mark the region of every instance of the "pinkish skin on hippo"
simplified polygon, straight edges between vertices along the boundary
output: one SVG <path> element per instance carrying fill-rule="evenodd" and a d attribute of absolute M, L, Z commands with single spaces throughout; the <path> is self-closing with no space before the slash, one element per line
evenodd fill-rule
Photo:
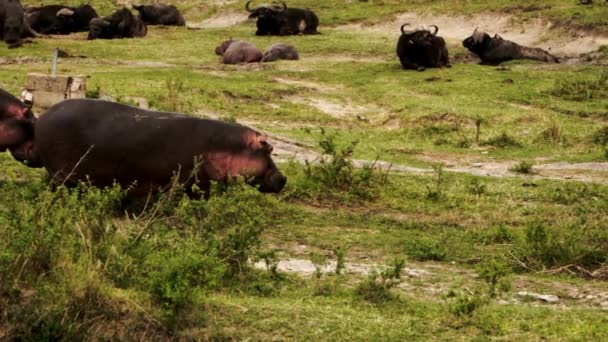
<path fill-rule="evenodd" d="M 262 59 L 262 52 L 253 44 L 247 41 L 233 40 L 232 38 L 221 43 L 222 44 L 215 49 L 215 54 L 222 56 L 222 63 L 225 64 L 253 63 L 258 62 Z"/>
<path fill-rule="evenodd" d="M 271 158 L 272 146 L 268 144 L 266 136 L 245 126 L 215 120 L 201 119 L 176 113 L 149 111 L 121 104 L 97 100 L 83 99 L 74 99 L 61 102 L 47 110 L 36 122 L 35 148 L 46 169 L 56 182 L 72 185 L 82 180 L 88 180 L 97 186 L 111 186 L 115 181 L 125 188 L 129 187 L 131 196 L 141 196 L 169 187 L 174 174 L 179 171 L 179 180 L 189 190 L 195 183 L 207 197 L 211 180 L 225 184 L 235 177 L 243 176 L 249 184 L 259 187 L 259 191 L 278 193 L 285 187 L 286 179 L 278 169 Z"/>
<path fill-rule="evenodd" d="M 34 151 L 34 132 L 36 119 L 28 106 L 12 95 L 1 89 L 0 90 L 0 152 L 4 152 L 8 149 L 15 159 L 31 167 L 42 167 L 40 160 Z"/>

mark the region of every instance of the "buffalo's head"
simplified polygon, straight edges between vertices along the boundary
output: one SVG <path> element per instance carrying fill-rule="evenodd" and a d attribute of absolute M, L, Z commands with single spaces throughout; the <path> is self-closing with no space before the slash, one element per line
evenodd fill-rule
<path fill-rule="evenodd" d="M 471 36 L 470 36 L 463 40 L 462 45 L 463 43 L 463 46 L 470 50 L 475 49 L 476 47 L 485 45 L 488 41 L 492 39 L 487 33 L 480 31 L 476 28 Z"/>
<path fill-rule="evenodd" d="M 411 43 L 422 44 L 430 44 L 430 41 L 437 35 L 438 31 L 438 27 L 435 25 L 428 26 L 435 29 L 432 32 L 426 29 L 414 30 L 409 31 L 404 28 L 410 24 L 408 23 L 402 25 L 400 29 L 402 34 L 408 38 Z"/>
<path fill-rule="evenodd" d="M 13 16 L 5 19 L 3 30 L 4 38 L 5 42 L 9 45 L 9 48 L 17 47 L 21 45 L 21 38 L 24 26 L 24 21 L 23 17 Z"/>
<path fill-rule="evenodd" d="M 100 18 L 94 18 L 89 21 L 89 29 L 88 40 L 91 40 L 96 39 L 101 37 L 110 25 L 110 22 L 104 19 Z"/>
<path fill-rule="evenodd" d="M 257 7 L 253 9 L 250 8 L 250 4 L 254 1 L 248 1 L 246 4 L 245 9 L 250 13 L 249 18 L 256 18 L 263 19 L 274 16 L 278 13 L 284 12 L 287 8 L 287 5 L 282 1 L 278 2 L 276 1 L 269 5 L 262 5 Z"/>
<path fill-rule="evenodd" d="M 40 167 L 41 163 L 34 153 L 34 128 L 36 119 L 29 107 L 12 95 L 0 89 L 0 153 L 9 149 L 16 160 L 23 162 L 27 162 L 29 166 L 36 167 Z"/>

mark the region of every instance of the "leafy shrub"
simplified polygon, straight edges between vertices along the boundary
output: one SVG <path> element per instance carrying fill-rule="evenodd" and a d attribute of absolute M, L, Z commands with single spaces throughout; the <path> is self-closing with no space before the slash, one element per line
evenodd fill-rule
<path fill-rule="evenodd" d="M 473 315 L 478 309 L 488 303 L 488 299 L 478 294 L 464 293 L 453 293 L 449 302 L 448 300 L 449 306 L 448 307 L 450 312 L 455 316 L 460 317 L 469 317 Z"/>
<path fill-rule="evenodd" d="M 595 132 L 593 133 L 592 138 L 593 143 L 594 143 L 601 146 L 607 146 L 608 144 L 608 126 L 603 126 L 603 127 L 599 129 Z"/>
<path fill-rule="evenodd" d="M 379 273 L 373 272 L 361 283 L 356 287 L 355 292 L 357 295 L 372 303 L 381 304 L 397 299 L 396 295 L 395 295 L 389 291 L 401 282 L 401 273 L 405 264 L 404 260 L 393 260 L 393 265 Z"/>
<path fill-rule="evenodd" d="M 466 186 L 467 192 L 471 194 L 476 196 L 480 196 L 486 193 L 486 184 L 482 183 L 480 179 L 478 178 L 472 178 L 468 183 Z"/>
<path fill-rule="evenodd" d="M 530 162 L 526 161 L 522 161 L 515 165 L 511 168 L 509 170 L 513 172 L 525 174 L 532 174 L 534 173 L 533 166 L 534 164 Z"/>
<path fill-rule="evenodd" d="M 556 80 L 553 88 L 550 92 L 551 95 L 563 98 L 564 99 L 574 101 L 586 101 L 604 98 L 608 91 L 608 72 L 604 71 L 599 74 L 597 78 L 588 80 L 582 80 L 572 81 L 568 79 L 560 79 Z"/>
<path fill-rule="evenodd" d="M 313 162 L 307 160 L 304 170 L 304 179 L 293 177 L 294 181 L 289 183 L 293 185 L 291 195 L 296 197 L 303 196 L 327 196 L 335 195 L 343 197 L 344 194 L 355 199 L 373 199 L 379 195 L 381 187 L 388 183 L 388 169 L 385 173 L 377 166 L 375 162 L 358 167 L 354 164 L 352 157 L 358 142 L 353 140 L 344 147 L 340 147 L 336 141 L 337 135 L 328 133 L 322 129 L 318 143 L 323 155 Z"/>
<path fill-rule="evenodd" d="M 444 163 L 433 164 L 434 176 L 434 181 L 432 185 L 427 185 L 427 199 L 438 201 L 442 196 L 443 172 Z"/>
<path fill-rule="evenodd" d="M 146 293 L 161 315 L 160 319 L 171 332 L 183 320 L 182 311 L 221 283 L 239 280 L 249 270 L 248 261 L 258 250 L 261 234 L 272 218 L 274 202 L 253 188 L 240 181 L 228 187 L 214 185 L 210 200 L 190 200 L 177 185 L 146 205 L 140 215 L 130 214 L 127 220 L 116 220 L 117 208 L 123 198 L 123 191 L 117 186 L 106 189 L 91 187 L 84 183 L 72 190 L 60 185 L 54 190 L 41 185 L 34 189 L 8 182 L 0 183 L 0 195 L 6 198 L 11 195 L 11 202 L 0 207 L 0 262 L 0 305 L 10 312 L 19 312 L 20 316 L 0 316 L 0 324 L 14 325 L 23 339 L 56 338 L 77 339 L 89 326 L 88 321 L 104 320 L 113 321 L 124 310 L 136 312 L 141 310 L 137 304 L 112 304 L 114 289 L 121 288 L 133 293 Z M 39 291 L 28 301 L 37 305 L 23 306 L 19 297 L 22 290 L 41 283 L 49 290 Z M 44 317 L 44 321 L 37 322 L 35 317 Z M 26 323 L 36 329 L 24 328 Z"/>
<path fill-rule="evenodd" d="M 491 298 L 495 297 L 498 291 L 504 292 L 510 289 L 510 284 L 508 281 L 508 276 L 513 272 L 506 261 L 498 258 L 490 258 L 483 261 L 476 267 L 480 278 L 485 281 L 488 286 L 488 296 Z"/>
<path fill-rule="evenodd" d="M 500 148 L 517 148 L 522 147 L 522 144 L 515 139 L 508 135 L 508 134 L 504 132 L 500 135 L 492 138 L 483 142 L 482 145 L 488 145 Z"/>
<path fill-rule="evenodd" d="M 411 240 L 408 244 L 406 248 L 406 252 L 409 256 L 418 261 L 442 261 L 446 259 L 447 255 L 447 251 L 443 242 L 437 240 L 429 237 L 419 237 Z"/>
<path fill-rule="evenodd" d="M 608 259 L 608 234 L 600 227 L 588 226 L 584 223 L 564 225 L 554 224 L 550 226 L 543 222 L 534 221 L 526 225 L 524 239 L 515 244 L 512 254 L 516 259 L 516 266 L 528 270 L 540 270 L 569 265 L 575 265 L 592 269 L 596 268 Z"/>

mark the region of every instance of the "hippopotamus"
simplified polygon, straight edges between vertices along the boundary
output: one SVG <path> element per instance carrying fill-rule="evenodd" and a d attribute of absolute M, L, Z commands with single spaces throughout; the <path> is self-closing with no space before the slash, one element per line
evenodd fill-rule
<path fill-rule="evenodd" d="M 41 167 L 40 161 L 36 156 L 34 152 L 34 134 L 36 119 L 30 108 L 25 104 L 14 96 L 1 89 L 0 90 L 0 152 L 5 152 L 8 148 L 15 159 L 32 167 Z"/>
<path fill-rule="evenodd" d="M 44 166 L 54 182 L 72 187 L 82 180 L 100 187 L 112 186 L 116 182 L 127 189 L 130 196 L 140 197 L 170 187 L 174 175 L 178 175 L 178 181 L 183 184 L 189 196 L 199 196 L 198 192 L 191 191 L 195 184 L 207 198 L 211 181 L 227 183 L 233 178 L 242 176 L 246 182 L 257 187 L 262 192 L 279 193 L 286 185 L 286 177 L 278 170 L 271 157 L 272 147 L 264 134 L 242 125 L 215 120 L 195 118 L 184 114 L 146 110 L 117 103 L 90 99 L 69 99 L 52 106 L 36 120 L 31 112 L 19 100 L 2 91 L 0 118 L 0 148 L 9 148 L 17 160 L 28 162 L 30 166 Z"/>

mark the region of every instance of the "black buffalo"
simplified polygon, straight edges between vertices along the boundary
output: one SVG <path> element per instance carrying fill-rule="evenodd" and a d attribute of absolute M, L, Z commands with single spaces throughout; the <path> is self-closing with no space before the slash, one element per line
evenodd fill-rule
<path fill-rule="evenodd" d="M 446 47 L 445 40 L 441 37 L 437 37 L 438 27 L 434 25 L 430 26 L 434 28 L 434 32 L 427 30 L 422 30 L 406 31 L 404 27 L 410 24 L 405 24 L 401 26 L 401 35 L 397 44 L 397 54 L 403 68 L 422 71 L 426 68 L 450 67 L 448 51 Z"/>
<path fill-rule="evenodd" d="M 261 62 L 270 62 L 275 61 L 280 59 L 289 60 L 299 60 L 299 55 L 297 51 L 294 46 L 287 44 L 281 43 L 277 43 L 270 46 L 264 53 Z"/>
<path fill-rule="evenodd" d="M 245 8 L 250 13 L 249 18 L 257 18 L 257 30 L 255 34 L 259 36 L 266 35 L 287 35 L 308 34 L 318 34 L 317 28 L 319 21 L 315 13 L 308 9 L 292 8 L 288 8 L 284 2 L 276 2 L 269 6 L 261 6 L 251 9 L 250 4 L 254 1 L 247 1 Z"/>
<path fill-rule="evenodd" d="M 40 35 L 29 26 L 25 19 L 25 15 L 24 10 L 19 0 L 0 0 L 0 39 L 5 41 L 9 48 L 14 48 L 22 45 L 22 38 L 29 37 L 39 37 Z"/>
<path fill-rule="evenodd" d="M 493 37 L 484 32 L 479 31 L 475 29 L 472 35 L 463 40 L 463 46 L 478 56 L 481 60 L 481 64 L 496 65 L 506 61 L 516 59 L 528 59 L 537 60 L 545 62 L 559 63 L 559 60 L 548 52 L 539 48 L 532 48 L 519 45 L 511 41 L 505 40 L 497 34 Z"/>
<path fill-rule="evenodd" d="M 41 162 L 55 181 L 69 186 L 85 180 L 99 187 L 111 186 L 115 181 L 125 188 L 130 187 L 130 195 L 140 196 L 169 187 L 173 174 L 179 174 L 179 180 L 190 190 L 194 184 L 208 195 L 210 181 L 225 183 L 236 177 L 244 177 L 249 184 L 259 186 L 259 191 L 279 193 L 287 181 L 271 159 L 272 146 L 268 142 L 266 136 L 250 128 L 237 124 L 214 120 L 196 118 L 178 113 L 150 111 L 112 102 L 87 99 L 69 99 L 61 102 L 48 109 L 35 123 L 34 154 Z"/>
<path fill-rule="evenodd" d="M 77 7 L 72 7 L 61 5 L 50 5 L 38 7 L 31 7 L 26 9 L 26 20 L 31 27 L 38 32 L 44 34 L 59 34 L 64 35 L 76 32 L 84 32 L 89 30 L 89 22 L 93 19 L 99 17 L 94 8 L 88 4 L 85 4 Z"/>
<path fill-rule="evenodd" d="M 28 106 L 12 95 L 0 89 L 0 153 L 9 149 L 14 158 L 31 166 L 41 166 L 39 159 L 34 152 L 34 134 L 36 119 Z"/>
<path fill-rule="evenodd" d="M 157 4 L 151 5 L 133 5 L 133 8 L 139 12 L 139 16 L 147 25 L 160 25 L 185 26 L 185 19 L 177 8 L 173 5 Z"/>
<path fill-rule="evenodd" d="M 146 24 L 138 17 L 134 16 L 128 9 L 124 8 L 116 11 L 108 17 L 102 18 L 94 18 L 89 23 L 89 32 L 88 39 L 108 39 L 123 38 L 144 37 L 147 32 Z"/>
<path fill-rule="evenodd" d="M 216 47 L 215 52 L 218 55 L 222 56 L 222 64 L 231 64 L 248 63 L 259 62 L 262 58 L 262 52 L 253 44 L 249 42 L 230 39 L 223 42 L 220 46 Z"/>

